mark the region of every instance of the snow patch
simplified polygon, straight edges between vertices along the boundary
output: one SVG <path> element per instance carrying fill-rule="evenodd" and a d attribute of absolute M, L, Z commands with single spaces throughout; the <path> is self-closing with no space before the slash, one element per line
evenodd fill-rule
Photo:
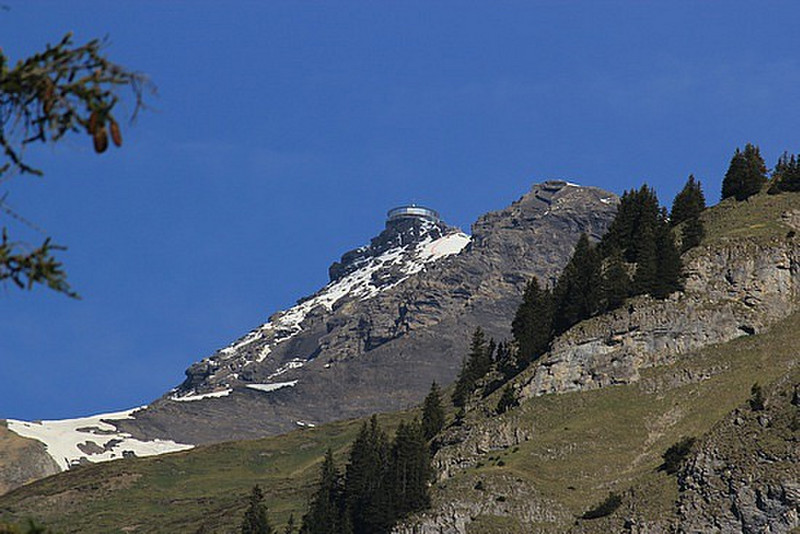
<path fill-rule="evenodd" d="M 312 428 L 314 428 L 316 425 L 313 423 L 302 421 L 296 421 L 296 424 L 301 427 Z"/>
<path fill-rule="evenodd" d="M 181 402 L 187 402 L 196 401 L 208 398 L 217 398 L 227 396 L 232 392 L 232 389 L 228 389 L 209 393 L 197 394 L 193 392 L 187 395 L 179 396 L 174 395 L 169 397 L 169 399 L 174 401 Z"/>
<path fill-rule="evenodd" d="M 600 202 L 607 204 L 613 204 L 614 202 L 614 198 L 612 197 L 605 197 L 600 199 Z"/>
<path fill-rule="evenodd" d="M 461 252 L 471 240 L 470 236 L 461 232 L 449 234 L 428 243 L 424 243 L 419 247 L 418 258 L 425 263 L 432 261 Z"/>
<path fill-rule="evenodd" d="M 94 463 L 118 459 L 130 455 L 141 456 L 151 456 L 176 451 L 191 449 L 194 445 L 182 444 L 169 440 L 142 441 L 134 438 L 128 433 L 118 431 L 114 425 L 108 422 L 134 418 L 131 415 L 142 407 L 124 411 L 97 415 L 81 418 L 30 422 L 7 419 L 8 429 L 21 436 L 43 442 L 47 452 L 64 471 L 86 460 Z"/>
<path fill-rule="evenodd" d="M 268 376 L 267 379 L 270 380 L 283 374 L 289 371 L 289 370 L 299 368 L 304 366 L 306 362 L 305 360 L 297 359 L 293 359 L 280 367 L 273 373 Z"/>
<path fill-rule="evenodd" d="M 256 390 L 264 392 L 269 392 L 284 388 L 285 387 L 293 387 L 297 384 L 298 380 L 293 380 L 293 381 L 273 383 L 267 384 L 247 384 L 246 387 Z"/>

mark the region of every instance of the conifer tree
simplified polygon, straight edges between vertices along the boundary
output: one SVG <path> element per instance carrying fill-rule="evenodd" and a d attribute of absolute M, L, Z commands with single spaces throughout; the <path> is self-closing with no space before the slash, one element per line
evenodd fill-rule
<path fill-rule="evenodd" d="M 519 363 L 517 356 L 518 350 L 516 351 L 512 350 L 508 343 L 501 342 L 498 346 L 496 361 L 496 369 L 502 376 L 505 381 L 516 375 L 516 374 L 523 365 Z"/>
<path fill-rule="evenodd" d="M 556 312 L 554 318 L 554 329 L 556 333 L 562 333 L 576 323 L 589 317 L 600 311 L 602 275 L 601 266 L 601 258 L 595 247 L 591 245 L 585 233 L 578 240 L 573 254 L 558 281 L 555 290 Z"/>
<path fill-rule="evenodd" d="M 548 290 L 542 290 L 535 276 L 528 284 L 523 297 L 523 301 L 518 308 L 512 324 L 512 332 L 518 348 L 518 358 L 517 363 L 521 369 L 525 367 L 545 352 L 552 338 L 554 306 L 552 293 Z"/>
<path fill-rule="evenodd" d="M 452 398 L 453 402 L 456 407 L 461 407 L 465 406 L 466 402 L 475 390 L 477 381 L 484 377 L 489 371 L 491 367 L 491 355 L 488 354 L 488 347 L 485 339 L 485 335 L 479 326 L 473 333 L 470 349 L 470 354 L 464 361 L 456 383 Z"/>
<path fill-rule="evenodd" d="M 733 197 L 737 200 L 742 201 L 759 192 L 767 180 L 766 175 L 766 167 L 758 147 L 748 143 L 743 151 L 736 149 L 722 183 L 722 199 Z"/>
<path fill-rule="evenodd" d="M 631 294 L 631 280 L 621 253 L 617 250 L 613 250 L 609 255 L 603 275 L 602 296 L 603 294 L 603 308 L 606 310 L 612 310 L 618 308 Z"/>
<path fill-rule="evenodd" d="M 424 401 L 423 405 L 422 422 L 423 430 L 426 440 L 430 440 L 441 431 L 445 423 L 445 413 L 442 405 L 440 389 L 435 381 L 434 381 L 429 392 Z"/>
<path fill-rule="evenodd" d="M 391 465 L 391 486 L 393 490 L 393 508 L 397 518 L 401 519 L 411 513 L 427 508 L 430 504 L 428 484 L 432 476 L 432 469 L 430 461 L 430 452 L 421 425 L 417 419 L 409 423 L 400 423 L 392 446 Z"/>
<path fill-rule="evenodd" d="M 790 155 L 785 151 L 777 162 L 772 175 L 772 183 L 768 192 L 772 194 L 783 192 L 795 192 L 800 191 L 800 156 Z"/>
<path fill-rule="evenodd" d="M 638 190 L 626 191 L 621 198 L 617 213 L 608 230 L 601 241 L 600 248 L 604 257 L 608 257 L 612 250 L 620 250 L 625 260 L 630 263 L 637 263 L 637 254 L 643 233 L 647 225 L 654 226 L 659 217 L 660 212 L 658 199 L 653 189 L 645 184 Z"/>
<path fill-rule="evenodd" d="M 649 292 L 653 296 L 661 299 L 665 298 L 674 292 L 682 289 L 682 264 L 679 252 L 676 245 L 671 231 L 667 223 L 664 222 L 658 226 L 656 233 L 655 242 L 657 257 L 655 284 Z"/>
<path fill-rule="evenodd" d="M 633 281 L 633 287 L 636 294 L 644 294 L 654 292 L 657 283 L 658 255 L 657 251 L 653 225 L 647 224 L 643 229 L 636 253 L 637 259 L 636 266 L 636 270 Z"/>
<path fill-rule="evenodd" d="M 389 531 L 393 522 L 393 514 L 391 508 L 391 489 L 388 485 L 387 478 L 390 451 L 387 437 L 379 427 L 377 418 L 374 414 L 368 423 L 364 423 L 352 447 L 345 475 L 345 488 L 344 488 L 346 512 L 354 534 L 369 534 Z"/>
<path fill-rule="evenodd" d="M 684 252 L 700 244 L 705 235 L 705 229 L 700 217 L 692 217 L 684 225 L 681 234 L 681 252 Z"/>
<path fill-rule="evenodd" d="M 263 501 L 263 494 L 259 486 L 255 485 L 252 489 L 242 523 L 240 529 L 241 534 L 272 534 L 273 530 L 269 522 L 268 517 L 267 509 Z"/>
<path fill-rule="evenodd" d="M 700 213 L 705 209 L 706 204 L 701 184 L 693 175 L 690 175 L 682 190 L 675 197 L 670 214 L 670 226 L 676 226 L 685 221 L 699 217 Z"/>
<path fill-rule="evenodd" d="M 342 489 L 339 475 L 335 466 L 332 450 L 328 448 L 321 468 L 319 485 L 312 497 L 308 511 L 303 518 L 303 523 L 300 534 L 346 534 L 347 530 L 343 529 L 344 524 L 342 500 Z"/>

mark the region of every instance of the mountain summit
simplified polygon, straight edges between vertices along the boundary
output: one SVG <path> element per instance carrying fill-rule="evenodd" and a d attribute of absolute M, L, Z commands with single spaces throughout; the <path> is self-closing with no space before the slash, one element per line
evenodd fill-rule
<path fill-rule="evenodd" d="M 187 368 L 185 381 L 142 409 L 92 418 L 93 425 L 60 421 L 39 423 L 9 422 L 12 432 L 41 441 L 59 466 L 183 448 L 189 445 L 279 434 L 301 427 L 403 408 L 419 403 L 434 380 L 447 385 L 456 378 L 472 332 L 478 325 L 498 340 L 510 337 L 509 326 L 526 284 L 534 275 L 544 282 L 553 281 L 566 264 L 581 233 L 596 240 L 605 232 L 615 213 L 618 198 L 612 193 L 563 181 L 549 181 L 538 185 L 507 208 L 481 216 L 472 226 L 472 237 L 445 223 L 434 210 L 410 204 L 389 211 L 384 229 L 366 245 L 349 251 L 329 267 L 330 282 L 316 293 L 279 312 L 239 339 Z M 156 443 L 160 446 L 147 448 L 142 443 Z"/>

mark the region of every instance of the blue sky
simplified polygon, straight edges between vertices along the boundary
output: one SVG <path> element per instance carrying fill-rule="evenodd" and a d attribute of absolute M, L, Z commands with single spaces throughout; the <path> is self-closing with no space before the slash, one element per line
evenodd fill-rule
<path fill-rule="evenodd" d="M 800 4 L 793 1 L 745 2 L 534 1 L 518 2 L 201 2 L 108 2 L 3 0 L 8 9 L 0 12 L 0 46 L 14 61 L 73 31 L 78 42 L 109 35 L 108 56 L 150 76 L 160 92 L 134 126 L 124 128 L 125 146 L 96 157 L 84 135 L 29 150 L 28 157 L 45 170 L 44 178 L 17 177 L 7 184 L 8 202 L 70 250 L 62 255 L 71 283 L 84 299 L 77 302 L 43 289 L 23 293 L 8 285 L 0 289 L 0 416 L 33 419 L 70 417 L 143 405 L 182 381 L 186 366 L 220 348 L 326 283 L 328 264 L 381 231 L 386 209 L 411 200 L 429 205 L 466 230 L 481 213 L 506 206 L 539 181 L 559 177 L 620 193 L 645 181 L 655 186 L 663 203 L 668 205 L 690 172 L 702 180 L 708 200 L 718 200 L 720 183 L 734 148 L 750 141 L 759 144 L 770 166 L 783 150 L 799 152 Z M 40 241 L 42 237 L 4 220 L 18 236 Z"/>

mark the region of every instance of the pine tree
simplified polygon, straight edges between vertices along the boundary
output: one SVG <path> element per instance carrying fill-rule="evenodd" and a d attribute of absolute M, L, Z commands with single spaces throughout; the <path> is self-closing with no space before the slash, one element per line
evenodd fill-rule
<path fill-rule="evenodd" d="M 429 392 L 424 401 L 423 406 L 422 421 L 423 431 L 426 439 L 430 440 L 441 431 L 445 423 L 445 413 L 442 405 L 440 389 L 435 381 L 434 381 Z"/>
<path fill-rule="evenodd" d="M 705 209 L 706 204 L 701 184 L 693 175 L 690 175 L 682 190 L 678 193 L 674 199 L 670 215 L 670 225 L 675 226 L 690 219 L 699 217 L 700 213 Z"/>
<path fill-rule="evenodd" d="M 553 322 L 553 297 L 550 291 L 541 289 L 535 276 L 528 284 L 523 297 L 523 301 L 518 308 L 512 324 L 512 332 L 518 348 L 518 365 L 523 368 L 543 354 L 547 349 L 552 338 Z"/>
<path fill-rule="evenodd" d="M 684 252 L 700 244 L 705 236 L 705 229 L 700 217 L 692 217 L 686 221 L 682 229 L 681 236 L 681 252 Z"/>
<path fill-rule="evenodd" d="M 795 192 L 800 191 L 800 156 L 790 155 L 785 151 L 777 162 L 772 175 L 772 183 L 768 192 L 772 194 L 783 192 Z"/>
<path fill-rule="evenodd" d="M 393 491 L 393 508 L 397 518 L 401 519 L 409 514 L 429 507 L 430 503 L 428 484 L 432 477 L 432 469 L 430 461 L 430 452 L 419 421 L 415 419 L 410 423 L 400 423 L 392 447 L 390 480 Z"/>
<path fill-rule="evenodd" d="M 344 497 L 347 516 L 354 534 L 369 534 L 389 531 L 394 519 L 391 507 L 390 488 L 387 483 L 387 477 L 390 451 L 387 437 L 379 427 L 377 418 L 374 414 L 368 423 L 364 423 L 352 447 L 345 475 Z"/>
<path fill-rule="evenodd" d="M 655 284 L 649 292 L 653 296 L 661 299 L 665 298 L 674 292 L 682 289 L 682 262 L 669 225 L 664 221 L 657 228 L 655 239 L 655 243 L 657 255 L 656 274 Z"/>
<path fill-rule="evenodd" d="M 558 281 L 554 291 L 556 304 L 556 311 L 554 317 L 554 329 L 556 333 L 562 333 L 578 322 L 590 317 L 600 311 L 601 302 L 602 266 L 600 254 L 595 247 L 591 245 L 586 234 L 582 234 L 577 243 L 573 254 Z"/>
<path fill-rule="evenodd" d="M 722 183 L 722 200 L 733 196 L 737 201 L 742 201 L 759 192 L 767 180 L 766 175 L 766 167 L 758 147 L 748 143 L 743 151 L 736 149 Z"/>
<path fill-rule="evenodd" d="M 466 402 L 475 390 L 477 382 L 487 374 L 491 368 L 491 356 L 488 352 L 488 347 L 483 330 L 479 327 L 474 331 L 472 339 L 469 356 L 463 361 L 461 370 L 455 386 L 452 398 L 453 402 L 456 407 L 461 407 L 465 406 Z"/>
<path fill-rule="evenodd" d="M 273 530 L 269 522 L 268 517 L 267 509 L 263 502 L 263 494 L 259 486 L 255 485 L 252 489 L 242 523 L 240 528 L 241 534 L 272 534 Z"/>
<path fill-rule="evenodd" d="M 647 225 L 654 225 L 658 219 L 660 211 L 658 199 L 653 189 L 645 184 L 638 190 L 626 191 L 621 198 L 617 213 L 608 230 L 600 244 L 603 257 L 608 257 L 613 250 L 621 251 L 625 260 L 630 263 L 637 263 L 638 246 Z"/>
<path fill-rule="evenodd" d="M 344 522 L 343 518 L 342 493 L 340 478 L 335 466 L 332 450 L 328 448 L 321 468 L 319 485 L 312 497 L 308 511 L 303 519 L 301 534 L 341 534 L 348 532 L 342 528 Z"/>
<path fill-rule="evenodd" d="M 523 365 L 519 363 L 517 356 L 518 350 L 516 351 L 512 350 L 508 343 L 501 342 L 498 346 L 496 361 L 496 370 L 503 376 L 503 383 L 517 374 L 517 373 Z"/>
<path fill-rule="evenodd" d="M 603 275 L 602 296 L 603 294 L 603 309 L 608 310 L 612 310 L 618 308 L 631 294 L 631 280 L 621 253 L 615 249 L 609 255 Z"/>
<path fill-rule="evenodd" d="M 644 294 L 654 292 L 657 282 L 658 256 L 656 247 L 655 232 L 652 224 L 647 224 L 643 229 L 636 253 L 637 258 L 635 275 L 633 281 L 633 287 L 635 294 Z"/>

